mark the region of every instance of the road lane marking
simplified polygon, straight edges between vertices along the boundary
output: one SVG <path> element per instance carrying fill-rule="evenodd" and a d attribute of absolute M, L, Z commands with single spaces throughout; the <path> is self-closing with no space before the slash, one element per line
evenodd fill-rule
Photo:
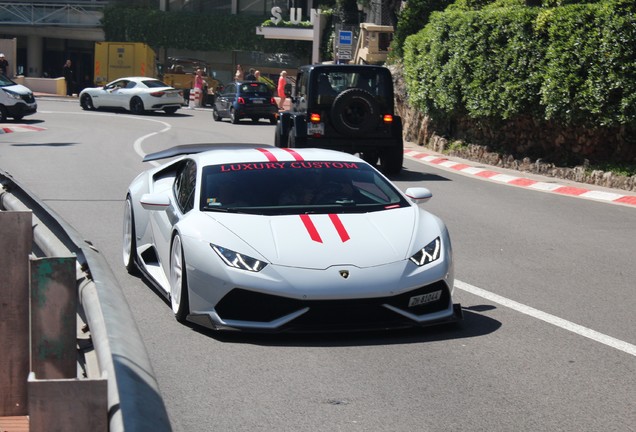
<path fill-rule="evenodd" d="M 159 123 L 165 126 L 161 131 L 150 133 L 139 138 L 134 141 L 133 148 L 138 155 L 143 159 L 146 155 L 141 146 L 144 140 L 153 136 L 169 131 L 172 127 L 170 124 L 160 120 L 139 117 L 134 115 L 99 113 L 79 112 L 81 113 L 73 112 L 45 111 L 40 111 L 40 113 L 51 114 L 74 114 L 95 115 L 115 117 L 121 118 L 122 116 L 131 119 L 147 121 Z M 149 162 L 154 166 L 158 166 L 162 163 L 154 161 Z"/>
<path fill-rule="evenodd" d="M 566 330 L 579 335 L 624 352 L 636 357 L 636 345 L 620 340 L 588 328 L 574 323 L 515 301 L 509 299 L 461 281 L 455 280 L 455 287 L 498 304 Z"/>

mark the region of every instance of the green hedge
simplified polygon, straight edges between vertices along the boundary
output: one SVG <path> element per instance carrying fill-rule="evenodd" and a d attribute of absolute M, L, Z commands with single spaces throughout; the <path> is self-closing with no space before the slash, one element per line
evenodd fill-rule
<path fill-rule="evenodd" d="M 255 29 L 270 17 L 243 15 L 221 14 L 207 14 L 187 12 L 165 12 L 155 9 L 112 6 L 105 9 L 102 23 L 107 41 L 126 41 L 143 42 L 156 48 L 170 48 L 209 51 L 225 51 L 236 50 L 274 52 L 286 52 L 306 61 L 311 58 L 311 42 L 301 41 L 266 39 L 262 36 L 256 35 Z"/>
<path fill-rule="evenodd" d="M 404 50 L 404 64 L 410 103 L 424 112 L 443 119 L 462 114 L 473 118 L 506 119 L 529 114 L 536 118 L 589 126 L 613 126 L 636 123 L 636 6 L 629 0 L 610 0 L 592 4 L 576 4 L 553 8 L 515 6 L 498 8 L 492 7 L 469 11 L 453 9 L 432 14 L 429 24 L 419 33 L 407 38 Z"/>

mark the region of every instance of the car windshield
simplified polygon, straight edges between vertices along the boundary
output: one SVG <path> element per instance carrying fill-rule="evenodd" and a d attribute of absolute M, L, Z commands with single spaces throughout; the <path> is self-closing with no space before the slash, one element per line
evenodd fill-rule
<path fill-rule="evenodd" d="M 208 166 L 204 167 L 202 173 L 200 209 L 204 211 L 238 212 L 269 215 L 278 215 L 312 213 L 363 213 L 404 207 L 410 205 L 390 182 L 386 180 L 375 170 L 365 163 L 333 161 L 292 161 L 294 162 L 248 163 L 237 163 Z"/>
<path fill-rule="evenodd" d="M 12 81 L 12 80 L 1 74 L 0 75 L 0 87 L 4 87 L 9 86 L 16 85 L 16 83 Z"/>
<path fill-rule="evenodd" d="M 169 87 L 168 85 L 163 82 L 159 80 L 154 79 L 150 79 L 148 80 L 144 80 L 142 81 L 144 85 L 149 88 Z"/>

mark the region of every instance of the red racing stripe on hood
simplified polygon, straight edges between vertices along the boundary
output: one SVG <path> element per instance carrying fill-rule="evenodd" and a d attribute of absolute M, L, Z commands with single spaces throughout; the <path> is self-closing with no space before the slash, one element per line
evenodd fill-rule
<path fill-rule="evenodd" d="M 322 240 L 315 226 L 311 220 L 310 216 L 306 214 L 301 214 L 300 217 L 312 240 L 317 242 L 322 243 Z"/>
<path fill-rule="evenodd" d="M 285 148 L 281 149 L 284 150 L 291 154 L 297 162 L 298 161 L 304 161 L 304 158 L 298 153 L 294 150 L 289 148 Z"/>
<path fill-rule="evenodd" d="M 329 217 L 333 224 L 335 228 L 343 243 L 349 240 L 351 238 L 350 237 L 346 229 L 342 223 L 342 222 L 337 214 L 329 214 Z"/>
<path fill-rule="evenodd" d="M 257 148 L 257 150 L 264 154 L 270 162 L 276 162 L 278 161 L 274 154 L 270 151 L 268 149 L 262 148 Z"/>

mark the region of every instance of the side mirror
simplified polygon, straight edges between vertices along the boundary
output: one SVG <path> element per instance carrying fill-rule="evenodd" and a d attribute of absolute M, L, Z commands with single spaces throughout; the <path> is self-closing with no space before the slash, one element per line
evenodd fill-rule
<path fill-rule="evenodd" d="M 413 202 L 418 203 L 424 203 L 428 201 L 433 197 L 431 191 L 426 188 L 420 187 L 413 187 L 409 188 L 405 191 L 405 193 L 409 199 L 410 198 Z"/>
<path fill-rule="evenodd" d="M 152 211 L 165 211 L 170 205 L 170 199 L 168 193 L 148 193 L 141 196 L 140 203 L 144 209 Z"/>

